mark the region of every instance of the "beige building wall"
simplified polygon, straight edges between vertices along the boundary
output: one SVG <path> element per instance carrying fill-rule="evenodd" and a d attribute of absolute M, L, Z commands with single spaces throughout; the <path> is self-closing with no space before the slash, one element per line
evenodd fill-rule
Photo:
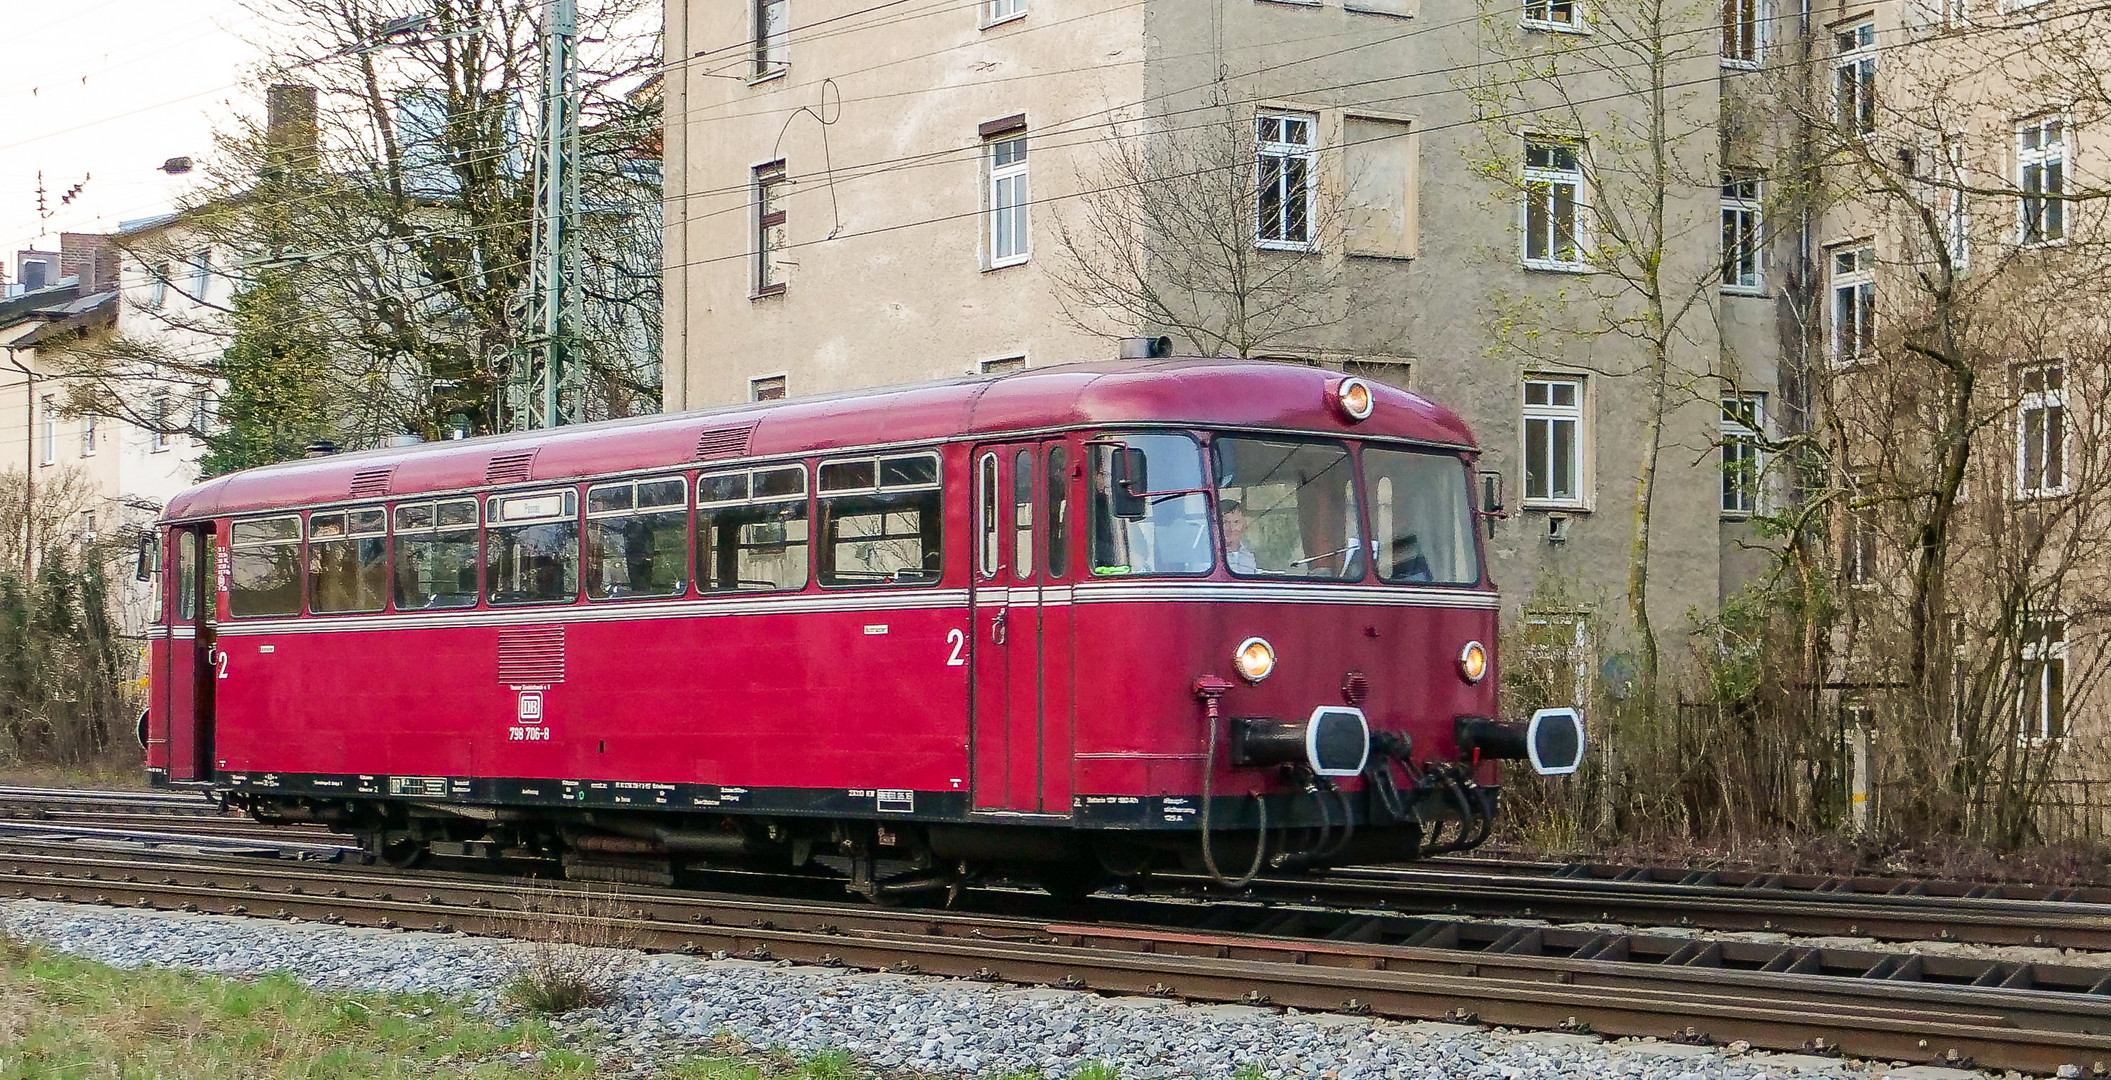
<path fill-rule="evenodd" d="M 1483 170 L 1521 168 L 1528 119 L 1492 133 L 1461 80 L 1551 31 L 1406 0 L 1114 4 L 1108 0 L 1034 0 L 1001 6 L 1024 14 L 989 26 L 990 4 L 871 12 L 845 0 L 786 0 L 782 74 L 757 70 L 756 22 L 779 5 L 669 2 L 667 50 L 682 60 L 668 78 L 667 407 L 678 410 L 741 400 L 778 375 L 790 396 L 972 372 L 1006 356 L 1037 365 L 1115 356 L 1118 336 L 1168 331 L 1108 314 L 1095 334 L 1066 319 L 1055 289 L 1057 221 L 1077 222 L 1092 175 L 1103 171 L 1109 120 L 1134 120 L 1164 139 L 1205 126 L 1215 104 L 1229 103 L 1245 124 L 1259 107 L 1311 115 L 1317 124 L 1320 207 L 1341 225 L 1308 258 L 1330 264 L 1329 320 L 1261 353 L 1344 368 L 1407 385 L 1464 414 L 1507 484 L 1512 510 L 1490 548 L 1512 611 L 1528 604 L 1587 615 L 1594 645 L 1620 641 L 1650 391 L 1632 341 L 1617 335 L 1523 348 L 1497 334 L 1519 312 L 1578 307 L 1584 275 L 1524 267 L 1519 201 Z M 1700 288 L 1666 417 L 1650 556 L 1654 621 L 1671 657 L 1691 614 L 1705 617 L 1758 566 L 1745 514 L 1723 512 L 1721 375 L 1772 400 L 1778 393 L 1778 291 L 1771 276 L 1744 296 Z M 1582 496 L 1570 506 L 1523 506 L 1523 382 L 1534 373 L 1574 378 L 1584 387 Z M 1671 195 L 1682 229 L 1666 272 L 1704 283 L 1718 265 L 1720 189 L 1713 180 L 1718 78 L 1740 79 L 1709 47 L 1671 75 L 1702 99 L 1686 183 Z M 985 123 L 1024 113 L 1032 190 L 1030 259 L 987 270 Z M 758 294 L 755 167 L 782 158 L 789 176 L 782 294 Z M 1372 187 L 1402 185 L 1393 215 L 1371 209 Z M 1702 6 L 1685 34 L 1712 35 L 1720 11 Z M 1394 157 L 1369 166 L 1372 131 Z M 1623 108 L 1616 85 L 1590 90 Z"/>

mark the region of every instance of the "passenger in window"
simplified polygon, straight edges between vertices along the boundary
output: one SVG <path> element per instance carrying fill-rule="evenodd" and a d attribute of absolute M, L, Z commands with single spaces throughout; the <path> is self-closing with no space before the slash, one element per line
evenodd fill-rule
<path fill-rule="evenodd" d="M 1226 553 L 1227 569 L 1236 574 L 1259 574 L 1260 569 L 1246 536 L 1248 521 L 1242 504 L 1236 500 L 1225 499 L 1218 503 Z"/>
<path fill-rule="evenodd" d="M 1094 453 L 1093 482 L 1096 512 L 1092 515 L 1093 531 L 1093 572 L 1097 575 L 1120 575 L 1131 572 L 1127 553 L 1127 532 L 1113 513 L 1112 454 L 1103 448 Z"/>

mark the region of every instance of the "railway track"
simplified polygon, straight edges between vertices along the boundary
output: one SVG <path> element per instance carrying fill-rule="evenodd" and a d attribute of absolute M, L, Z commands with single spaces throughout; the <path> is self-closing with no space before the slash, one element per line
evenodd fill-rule
<path fill-rule="evenodd" d="M 47 852 L 0 853 L 0 896 L 515 936 L 590 920 L 635 947 L 729 955 L 1222 1002 L 1238 1002 L 1698 1041 L 1742 1040 L 1771 1049 L 1827 1049 L 1858 1056 L 2042 1071 L 2111 1061 L 2111 998 L 2076 974 L 2031 964 L 2032 981 L 2007 985 L 1936 960 L 1808 949 L 1791 965 L 1763 960 L 1761 949 L 1681 940 L 1511 927 L 1499 941 L 1484 941 L 1470 923 L 1399 941 L 1340 920 L 1344 914 L 1249 903 L 1201 905 L 1161 899 L 1115 903 L 1129 917 L 1178 906 L 1208 917 L 1176 927 L 1136 921 L 1094 921 L 955 912 L 889 910 L 866 905 L 554 884 L 526 890 L 516 881 L 275 862 L 85 852 L 54 841 Z"/>

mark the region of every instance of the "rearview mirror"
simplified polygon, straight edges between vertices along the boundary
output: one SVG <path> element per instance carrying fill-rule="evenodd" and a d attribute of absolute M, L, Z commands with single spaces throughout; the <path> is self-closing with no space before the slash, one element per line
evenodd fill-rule
<path fill-rule="evenodd" d="M 1502 474 L 1496 471 L 1484 471 L 1479 474 L 1481 489 L 1481 507 L 1480 512 L 1486 523 L 1488 537 L 1493 537 L 1495 521 L 1506 516 Z"/>
<path fill-rule="evenodd" d="M 140 581 L 149 581 L 158 567 L 158 533 L 150 528 L 143 531 L 138 538 L 135 578 Z"/>
<path fill-rule="evenodd" d="M 1111 498 L 1114 515 L 1120 518 L 1134 520 L 1143 519 L 1147 514 L 1147 503 L 1143 495 L 1149 491 L 1147 457 L 1141 448 L 1122 446 L 1114 453 Z"/>

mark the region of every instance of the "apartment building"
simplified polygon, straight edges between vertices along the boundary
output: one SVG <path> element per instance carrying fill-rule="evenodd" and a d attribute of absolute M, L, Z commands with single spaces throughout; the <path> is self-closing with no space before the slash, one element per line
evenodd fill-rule
<path fill-rule="evenodd" d="M 1175 352 L 1230 352 L 1345 368 L 1423 392 L 1467 417 L 1520 508 L 1493 540 L 1494 568 L 1512 604 L 1552 630 L 1620 642 L 1637 533 L 1638 478 L 1654 470 L 1648 550 L 1652 618 L 1661 634 L 1676 634 L 1761 564 L 1748 519 L 1770 499 L 1754 436 L 1776 425 L 1779 293 L 1763 238 L 1763 148 L 1725 165 L 1724 97 L 1762 65 L 1761 13 L 1739 1 L 1639 27 L 1670 45 L 1653 78 L 1671 88 L 1657 173 L 1637 167 L 1634 132 L 1648 129 L 1647 100 L 1613 47 L 1636 36 L 1636 14 L 1561 0 L 1512 0 L 1501 8 L 1441 0 L 1002 1 L 906 7 L 834 0 L 667 4 L 666 406 L 675 409 L 1114 356 L 1121 336 L 1173 335 Z M 1106 283 L 1139 266 L 1130 289 L 1178 296 L 1186 286 L 1150 274 L 1212 262 L 1238 262 L 1274 283 L 1245 297 L 1280 318 L 1228 333 L 1205 301 L 1171 320 Z M 1523 75 L 1551 54 L 1576 72 L 1553 91 Z M 1634 266 L 1645 240 L 1663 281 L 1652 296 L 1636 289 Z M 1631 212 L 1650 176 L 1664 208 L 1645 229 Z M 1228 211 L 1238 224 L 1231 242 L 1198 238 Z M 1207 202 L 1224 203 L 1200 226 L 1179 219 Z"/>

